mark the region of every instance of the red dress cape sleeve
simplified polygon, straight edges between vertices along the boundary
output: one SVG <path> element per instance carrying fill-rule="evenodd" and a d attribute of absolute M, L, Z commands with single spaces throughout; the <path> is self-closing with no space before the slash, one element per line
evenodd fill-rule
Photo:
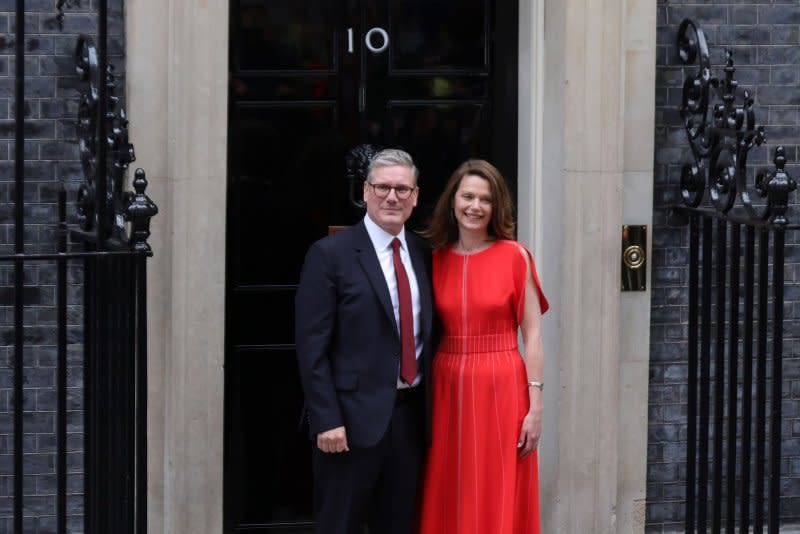
<path fill-rule="evenodd" d="M 549 308 L 549 303 L 542 289 L 538 275 L 534 259 L 531 252 L 522 244 L 516 241 L 516 244 L 520 252 L 528 257 L 532 278 L 538 297 L 541 312 L 542 316 Z M 522 284 L 522 289 L 517 309 L 517 317 L 520 324 L 524 315 L 525 293 L 524 288 L 525 284 L 525 280 L 523 277 Z"/>

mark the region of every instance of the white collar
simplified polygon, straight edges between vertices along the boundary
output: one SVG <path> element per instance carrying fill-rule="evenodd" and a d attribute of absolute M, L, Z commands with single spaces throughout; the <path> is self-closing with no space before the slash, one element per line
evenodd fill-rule
<path fill-rule="evenodd" d="M 401 244 L 401 248 L 408 250 L 406 242 L 405 227 L 402 228 L 398 235 L 394 236 L 376 224 L 367 214 L 364 218 L 364 223 L 369 236 L 376 250 L 380 251 L 390 247 L 395 237 L 398 238 Z"/>

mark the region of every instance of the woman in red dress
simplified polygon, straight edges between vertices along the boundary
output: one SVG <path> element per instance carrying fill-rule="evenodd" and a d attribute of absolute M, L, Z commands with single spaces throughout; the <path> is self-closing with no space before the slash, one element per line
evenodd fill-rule
<path fill-rule="evenodd" d="M 437 311 L 442 323 L 442 339 L 433 363 L 433 435 L 425 471 L 420 522 L 420 534 L 536 534 L 540 533 L 537 446 L 541 431 L 543 361 L 539 319 L 547 308 L 530 251 L 513 239 L 514 227 L 510 193 L 500 172 L 485 160 L 470 160 L 461 165 L 452 175 L 436 207 L 428 236 L 436 248 L 433 258 L 433 288 Z M 516 340 L 521 329 L 524 348 L 521 355 Z"/>

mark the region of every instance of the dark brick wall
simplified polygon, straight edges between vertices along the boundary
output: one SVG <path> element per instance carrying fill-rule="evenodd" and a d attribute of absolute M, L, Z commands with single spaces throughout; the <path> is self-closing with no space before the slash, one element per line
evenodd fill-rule
<path fill-rule="evenodd" d="M 679 181 L 682 164 L 692 160 L 679 115 L 684 71 L 676 53 L 675 44 L 678 27 L 683 18 L 690 17 L 704 29 L 708 38 L 715 75 L 723 76 L 724 48 L 733 49 L 740 87 L 749 88 L 755 95 L 757 123 L 765 125 L 768 147 L 752 150 L 749 162 L 752 167 L 766 168 L 775 146 L 783 144 L 792 165 L 788 167 L 795 179 L 800 178 L 800 117 L 798 113 L 800 106 L 800 2 L 796 0 L 745 0 L 741 1 L 657 0 L 657 57 L 654 206 L 652 272 L 652 309 L 650 363 L 647 511 L 647 532 L 683 531 L 687 383 L 686 338 L 687 334 L 688 230 L 683 221 L 670 212 L 669 206 L 680 204 Z M 784 360 L 782 524 L 800 523 L 800 339 L 791 338 L 800 326 L 800 294 L 796 285 L 800 280 L 800 248 L 797 232 L 790 232 L 787 238 L 786 299 L 786 326 L 788 338 L 785 343 Z M 800 212 L 794 210 L 793 222 L 800 222 Z M 686 73 L 697 70 L 691 66 Z"/>
<path fill-rule="evenodd" d="M 58 189 L 64 182 L 69 194 L 69 219 L 74 220 L 75 211 L 72 205 L 77 187 L 83 179 L 75 136 L 79 86 L 72 53 L 79 33 L 95 34 L 97 26 L 96 0 L 71 0 L 71 7 L 67 9 L 63 32 L 58 28 L 54 0 L 26 0 L 25 187 L 25 252 L 42 252 L 55 250 Z M 35 262 L 25 267 L 24 436 L 24 531 L 32 533 L 55 532 L 55 454 L 56 364 L 55 289 L 56 269 L 53 263 Z M 0 255 L 13 252 L 14 235 L 13 216 L 14 146 L 15 0 L 0 0 Z M 68 437 L 68 511 L 70 532 L 82 532 L 83 463 L 82 458 L 82 374 L 80 285 L 83 272 L 78 264 L 69 266 Z M 0 533 L 11 532 L 13 496 L 13 295 L 14 273 L 6 264 L 0 264 Z M 122 0 L 112 0 L 109 4 L 109 49 L 117 74 L 122 75 L 124 35 Z M 117 94 L 121 95 L 125 80 L 120 76 Z"/>

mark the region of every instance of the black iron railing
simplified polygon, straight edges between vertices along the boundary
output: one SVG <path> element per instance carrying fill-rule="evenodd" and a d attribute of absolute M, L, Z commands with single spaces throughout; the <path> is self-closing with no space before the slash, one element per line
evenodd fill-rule
<path fill-rule="evenodd" d="M 26 266 L 56 264 L 56 396 L 56 532 L 66 533 L 68 519 L 67 438 L 68 434 L 67 359 L 68 342 L 82 341 L 84 475 L 83 531 L 89 533 L 146 533 L 146 431 L 147 369 L 146 260 L 152 253 L 147 243 L 150 219 L 158 210 L 144 192 L 147 184 L 143 170 L 136 170 L 132 192 L 122 191 L 128 164 L 134 160 L 133 146 L 127 140 L 127 122 L 114 91 L 114 78 L 109 67 L 107 53 L 107 0 L 98 0 L 98 47 L 89 36 L 81 36 L 76 47 L 76 67 L 84 86 L 77 125 L 84 178 L 77 197 L 78 225 L 68 224 L 66 192 L 62 184 L 58 199 L 57 250 L 51 253 L 26 253 L 24 243 L 25 139 L 24 135 L 25 33 L 25 0 L 16 0 L 15 143 L 15 245 L 13 254 L 0 256 L 0 265 L 14 264 L 13 459 L 13 533 L 23 534 L 25 429 L 23 416 L 25 335 L 23 279 Z M 67 306 L 77 299 L 83 311 L 83 335 L 81 340 L 69 339 Z M 78 296 L 69 296 L 68 268 L 80 271 L 83 289 Z M 58 0 L 59 21 L 64 21 L 65 0 Z"/>
<path fill-rule="evenodd" d="M 704 32 L 688 19 L 679 28 L 678 52 L 685 65 L 697 65 L 696 74 L 685 77 L 681 115 L 695 162 L 683 167 L 681 189 L 689 224 L 689 295 L 687 439 L 685 528 L 687 532 L 726 532 L 763 533 L 765 526 L 771 534 L 780 532 L 780 485 L 783 328 L 784 254 L 786 231 L 798 228 L 787 220 L 788 197 L 797 186 L 785 171 L 786 159 L 783 147 L 775 148 L 775 171 L 747 174 L 747 158 L 750 150 L 766 141 L 763 128 L 756 125 L 752 96 L 746 90 L 739 94 L 732 54 L 727 52 L 723 78 L 713 77 Z"/>

